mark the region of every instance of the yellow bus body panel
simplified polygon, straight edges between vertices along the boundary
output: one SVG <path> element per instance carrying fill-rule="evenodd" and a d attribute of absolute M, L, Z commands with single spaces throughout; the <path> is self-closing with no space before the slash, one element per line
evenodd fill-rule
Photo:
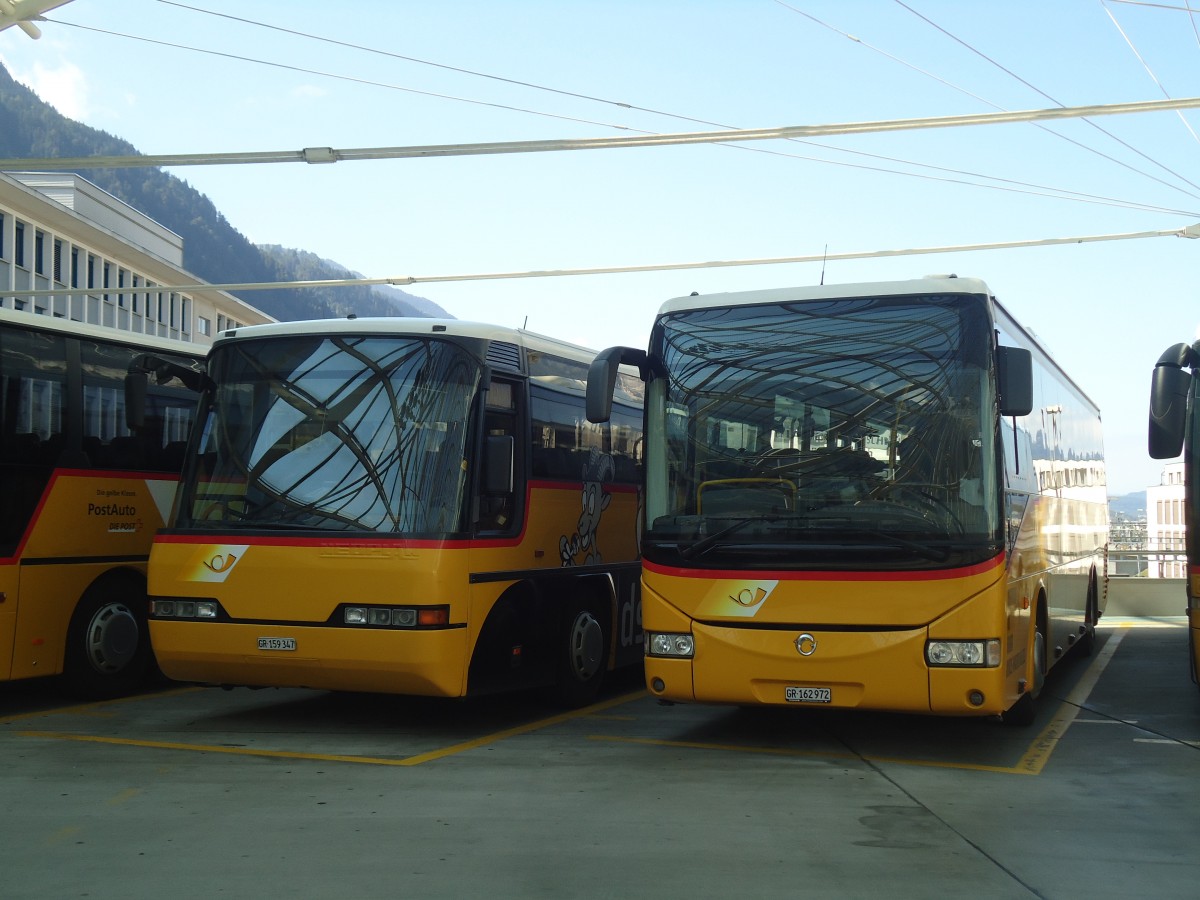
<path fill-rule="evenodd" d="M 12 678 L 12 665 L 15 652 L 15 632 L 17 621 L 17 607 L 19 595 L 20 571 L 14 560 L 4 560 L 0 565 L 0 621 L 0 682 Z"/>
<path fill-rule="evenodd" d="M 580 486 L 535 484 L 529 493 L 527 529 L 516 539 L 430 541 L 360 538 L 319 540 L 300 538 L 211 539 L 201 536 L 160 535 L 151 552 L 149 595 L 159 598 L 216 599 L 233 622 L 150 619 L 151 642 L 160 666 L 168 677 L 182 681 L 449 696 L 465 696 L 472 652 L 489 611 L 505 590 L 530 571 L 571 572 L 567 565 L 636 560 L 636 492 L 613 487 L 606 515 L 586 546 L 576 539 L 582 504 Z M 434 629 L 382 629 L 326 624 L 339 606 L 448 606 L 450 627 Z M 258 650 L 258 638 L 295 638 L 296 651 Z"/>
<path fill-rule="evenodd" d="M 146 573 L 146 561 L 155 532 L 163 526 L 178 479 L 174 476 L 146 473 L 113 475 L 86 470 L 60 470 L 52 476 L 15 556 L 0 564 L 0 588 L 5 598 L 0 605 L 0 680 L 55 675 L 62 671 L 68 625 L 79 599 L 96 578 L 117 567 Z"/>
<path fill-rule="evenodd" d="M 1027 623 L 1016 592 L 1008 592 L 1001 558 L 988 564 L 952 573 L 880 573 L 874 577 L 860 573 L 827 573 L 798 577 L 766 572 L 774 577 L 688 577 L 651 567 L 643 568 L 643 626 L 647 632 L 692 632 L 695 644 L 694 661 L 646 657 L 646 681 L 651 693 L 664 699 L 721 703 L 799 705 L 785 700 L 786 687 L 829 688 L 831 701 L 821 706 L 960 715 L 997 715 L 1016 701 L 1018 680 L 1025 674 Z M 924 660 L 927 640 L 934 639 L 1000 639 L 1002 644 L 1000 667 L 931 669 Z M 694 621 L 679 606 L 698 609 Z M 976 691 L 983 701 L 968 699 Z"/>
<path fill-rule="evenodd" d="M 156 620 L 151 623 L 152 642 L 164 673 L 177 680 L 200 683 L 310 688 L 329 690 L 382 692 L 449 697 L 462 696 L 466 670 L 446 663 L 464 658 L 465 628 L 428 631 L 374 630 L 355 631 L 345 628 L 300 628 L 289 625 L 259 625 Z M 297 642 L 295 651 L 258 650 L 259 638 L 292 638 Z"/>
<path fill-rule="evenodd" d="M 309 545 L 179 543 L 159 541 L 153 548 L 150 571 L 150 594 L 157 597 L 217 598 L 226 614 L 239 622 L 150 620 L 151 642 L 162 671 L 171 679 L 209 683 L 315 687 L 338 690 L 375 690 L 453 696 L 461 695 L 466 672 L 462 664 L 468 601 L 466 570 L 468 551 L 342 544 L 322 547 Z M 339 605 L 449 605 L 452 629 L 409 631 L 324 626 Z M 296 640 L 296 651 L 258 651 L 258 638 L 284 637 Z"/>

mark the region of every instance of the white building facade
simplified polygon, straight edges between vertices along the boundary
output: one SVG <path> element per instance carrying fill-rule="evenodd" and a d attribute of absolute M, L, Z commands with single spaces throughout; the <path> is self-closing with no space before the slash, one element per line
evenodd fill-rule
<path fill-rule="evenodd" d="M 1151 577 L 1186 578 L 1185 539 L 1185 477 L 1184 462 L 1168 462 L 1164 467 L 1159 485 L 1147 487 L 1146 509 L 1147 521 L 1147 548 L 1149 552 L 1149 568 L 1147 575 Z"/>
<path fill-rule="evenodd" d="M 160 290 L 160 286 L 203 284 L 202 280 L 183 269 L 183 238 L 77 175 L 70 173 L 0 173 L 0 307 L 209 346 L 217 333 L 228 328 L 275 321 L 273 317 L 220 290 Z"/>

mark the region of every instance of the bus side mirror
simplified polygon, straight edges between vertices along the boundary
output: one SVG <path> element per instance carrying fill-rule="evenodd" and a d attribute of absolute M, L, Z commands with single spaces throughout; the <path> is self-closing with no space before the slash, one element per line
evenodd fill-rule
<path fill-rule="evenodd" d="M 148 375 L 144 372 L 131 372 L 126 375 L 124 381 L 125 405 L 125 413 L 126 425 L 130 430 L 135 432 L 144 426 Z"/>
<path fill-rule="evenodd" d="M 1028 415 L 1033 409 L 1033 389 L 1032 356 L 1028 349 L 1002 346 L 997 348 L 997 372 L 1000 413 L 1001 417 L 1016 417 Z"/>
<path fill-rule="evenodd" d="M 1182 369 L 1169 365 L 1158 365 L 1153 369 L 1149 409 L 1148 448 L 1151 459 L 1171 459 L 1182 454 L 1186 422 L 1187 401 L 1192 376 Z"/>
<path fill-rule="evenodd" d="M 514 487 L 514 438 L 510 435 L 489 435 L 486 440 L 485 461 L 484 493 L 490 495 L 512 494 Z"/>
<path fill-rule="evenodd" d="M 588 421 L 594 423 L 603 423 L 610 420 L 613 396 L 620 365 L 624 364 L 638 367 L 643 373 L 647 363 L 647 355 L 645 351 L 626 347 L 611 347 L 599 353 L 594 359 L 589 368 L 586 389 L 586 404 L 585 413 Z"/>

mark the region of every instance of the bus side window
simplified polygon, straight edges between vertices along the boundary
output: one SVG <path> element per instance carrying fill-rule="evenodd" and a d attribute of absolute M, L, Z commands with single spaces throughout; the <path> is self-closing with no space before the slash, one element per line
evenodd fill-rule
<path fill-rule="evenodd" d="M 516 399 L 520 393 L 513 384 L 501 381 L 493 381 L 489 392 L 484 431 L 483 466 L 478 485 L 479 497 L 477 528 L 483 531 L 511 531 L 519 525 L 518 497 L 524 482 L 524 456 L 521 442 L 517 440 L 518 409 Z"/>
<path fill-rule="evenodd" d="M 32 332 L 16 328 L 0 327 L 0 354 L 3 358 L 3 377 L 0 381 L 0 501 L 0 557 L 13 554 L 50 479 L 53 465 L 61 453 L 64 439 L 67 356 L 66 342 L 62 336 Z"/>

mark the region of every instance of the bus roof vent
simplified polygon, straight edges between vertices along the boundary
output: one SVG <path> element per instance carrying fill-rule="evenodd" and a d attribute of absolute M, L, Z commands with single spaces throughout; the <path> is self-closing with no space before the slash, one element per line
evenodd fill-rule
<path fill-rule="evenodd" d="M 492 341 L 489 346 L 487 356 L 487 362 L 492 365 L 519 371 L 521 367 L 520 362 L 520 347 L 513 343 L 501 341 Z"/>

